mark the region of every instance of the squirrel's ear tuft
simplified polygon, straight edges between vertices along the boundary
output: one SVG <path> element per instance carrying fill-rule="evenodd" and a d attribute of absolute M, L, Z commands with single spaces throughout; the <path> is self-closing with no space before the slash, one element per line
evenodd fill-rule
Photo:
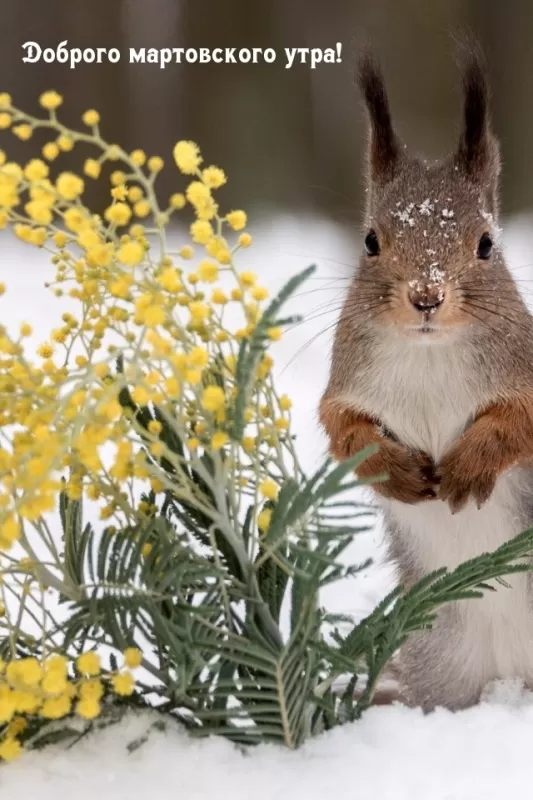
<path fill-rule="evenodd" d="M 498 143 L 491 130 L 489 106 L 489 92 L 483 55 L 478 45 L 469 39 L 463 39 L 457 44 L 458 58 L 462 73 L 463 98 L 463 125 L 456 157 L 457 164 L 473 178 L 484 182 L 497 180 L 500 167 L 499 150 Z"/>
<path fill-rule="evenodd" d="M 387 95 L 381 69 L 374 55 L 371 50 L 367 49 L 358 57 L 357 74 L 358 82 L 363 94 L 368 114 L 370 126 L 368 155 L 369 177 L 372 182 L 385 183 L 393 177 L 400 150 L 399 144 L 392 123 Z"/>

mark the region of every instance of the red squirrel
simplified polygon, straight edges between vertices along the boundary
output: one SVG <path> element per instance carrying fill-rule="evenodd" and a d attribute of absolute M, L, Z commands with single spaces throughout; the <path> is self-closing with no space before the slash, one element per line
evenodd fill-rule
<path fill-rule="evenodd" d="M 498 224 L 499 145 L 491 129 L 487 81 L 482 57 L 474 45 L 462 53 L 463 125 L 455 152 L 434 164 L 407 153 L 392 123 L 382 72 L 369 52 L 360 58 L 359 79 L 369 119 L 364 250 L 352 279 L 336 330 L 328 384 L 320 404 L 320 420 L 328 436 L 330 453 L 336 460 L 346 459 L 373 442 L 380 449 L 360 466 L 358 474 L 365 477 L 387 472 L 388 480 L 372 486 L 382 510 L 390 553 L 406 587 L 439 567 L 453 568 L 473 556 L 493 549 L 533 524 L 533 321 L 504 260 Z M 455 710 L 477 703 L 484 685 L 496 678 L 518 677 L 533 687 L 533 588 L 529 574 L 518 574 L 481 600 L 448 604 L 439 614 L 433 630 L 414 634 L 399 654 L 403 697 L 427 710 L 439 705 Z"/>

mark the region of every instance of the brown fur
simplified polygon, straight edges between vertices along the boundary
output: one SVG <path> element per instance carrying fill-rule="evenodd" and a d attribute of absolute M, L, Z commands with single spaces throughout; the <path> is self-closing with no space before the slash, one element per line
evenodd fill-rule
<path fill-rule="evenodd" d="M 461 510 L 471 494 L 479 507 L 488 499 L 500 474 L 515 465 L 529 461 L 533 458 L 533 395 L 525 395 L 515 400 L 496 404 L 481 412 L 474 424 L 468 428 L 439 465 L 441 480 L 439 494 L 440 499 L 447 500 L 454 511 Z"/>
<path fill-rule="evenodd" d="M 434 473 L 432 461 L 426 454 L 408 448 L 386 436 L 376 423 L 366 416 L 323 399 L 320 409 L 320 419 L 329 436 L 330 442 L 330 453 L 336 460 L 345 460 L 371 444 L 379 444 L 379 451 L 365 460 L 358 470 L 359 477 L 369 478 L 383 474 L 389 476 L 385 482 L 374 484 L 373 489 L 385 497 L 394 498 L 406 503 L 415 503 L 423 500 L 434 499 L 436 495 L 433 486 L 438 480 Z"/>

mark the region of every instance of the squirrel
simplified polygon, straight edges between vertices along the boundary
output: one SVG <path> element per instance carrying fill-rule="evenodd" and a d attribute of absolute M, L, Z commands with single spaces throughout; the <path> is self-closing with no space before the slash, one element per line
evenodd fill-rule
<path fill-rule="evenodd" d="M 319 413 L 333 459 L 345 460 L 373 442 L 380 448 L 356 470 L 360 478 L 386 473 L 389 479 L 372 487 L 383 513 L 387 546 L 405 588 L 442 566 L 451 569 L 472 557 L 493 550 L 533 524 L 533 320 L 505 262 L 498 223 L 499 145 L 491 127 L 488 84 L 483 56 L 476 44 L 462 51 L 463 121 L 458 143 L 454 153 L 432 164 L 407 152 L 395 131 L 381 68 L 371 51 L 359 57 L 358 74 L 369 122 L 364 250 L 349 286 L 335 334 L 327 387 L 321 399 Z M 529 573 L 519 573 L 479 601 L 449 603 L 440 610 L 432 630 L 414 633 L 399 652 L 403 699 L 428 711 L 442 705 L 454 711 L 478 703 L 484 686 L 494 679 L 516 677 L 533 688 L 533 582 Z"/>

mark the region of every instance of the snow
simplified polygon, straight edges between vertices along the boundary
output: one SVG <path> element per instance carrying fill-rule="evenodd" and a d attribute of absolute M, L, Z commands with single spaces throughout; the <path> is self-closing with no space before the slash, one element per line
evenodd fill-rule
<path fill-rule="evenodd" d="M 279 747 L 263 745 L 245 753 L 223 739 L 193 740 L 172 724 L 164 733 L 151 728 L 157 717 L 151 714 L 130 715 L 121 723 L 86 738 L 70 749 L 57 745 L 27 756 L 0 770 L 0 790 L 2 797 L 33 796 L 43 800 L 94 800 L 95 796 L 111 800 L 129 800 L 142 797 L 158 800 L 175 797 L 185 800 L 279 800 L 286 798 L 320 800 L 329 797 L 372 800 L 498 800 L 504 797 L 530 797 L 531 775 L 531 732 L 533 728 L 533 699 L 513 684 L 500 686 L 480 706 L 455 714 L 441 709 L 426 717 L 418 710 L 399 706 L 371 708 L 360 722 L 335 730 L 309 742 L 296 753 Z M 129 754 L 128 745 L 149 734 L 146 742 Z"/>
<path fill-rule="evenodd" d="M 261 746 L 245 754 L 223 739 L 192 740 L 177 727 L 163 732 L 151 729 L 146 743 L 130 754 L 126 746 L 144 735 L 158 717 L 151 714 L 129 715 L 123 722 L 87 737 L 70 749 L 60 745 L 24 755 L 20 761 L 0 768 L 0 797 L 14 797 L 18 793 L 50 800 L 147 797 L 157 799 L 177 796 L 183 800 L 304 798 L 322 800 L 326 797 L 389 800 L 469 800 L 531 796 L 530 743 L 533 732 L 533 697 L 514 683 L 494 685 L 478 707 L 454 714 L 441 709 L 426 717 L 418 710 L 395 706 L 371 708 L 361 721 L 323 735 L 295 753 L 273 746 Z M 239 255 L 239 268 L 257 270 L 262 282 L 273 290 L 310 263 L 317 263 L 317 273 L 293 300 L 290 310 L 304 312 L 309 321 L 294 327 L 274 349 L 278 389 L 294 398 L 294 428 L 302 461 L 309 470 L 325 455 L 325 442 L 318 427 L 316 407 L 327 377 L 329 349 L 334 325 L 358 252 L 354 231 L 319 219 L 277 218 L 254 230 L 254 246 Z M 45 254 L 24 246 L 4 234 L 0 241 L 0 280 L 8 284 L 8 294 L 0 300 L 1 322 L 14 330 L 23 319 L 33 324 L 36 342 L 44 339 L 65 307 L 65 299 L 57 300 L 42 284 L 53 275 Z M 329 587 L 322 600 L 330 610 L 364 617 L 394 584 L 394 569 L 383 560 L 382 533 L 378 522 L 374 531 L 358 536 L 347 556 L 350 562 L 361 562 L 371 555 L 375 563 L 354 580 Z M 533 271 L 531 220 L 524 216 L 505 225 L 507 250 L 526 298 L 530 300 L 529 277 Z M 430 209 L 429 198 L 418 211 L 424 216 Z"/>

